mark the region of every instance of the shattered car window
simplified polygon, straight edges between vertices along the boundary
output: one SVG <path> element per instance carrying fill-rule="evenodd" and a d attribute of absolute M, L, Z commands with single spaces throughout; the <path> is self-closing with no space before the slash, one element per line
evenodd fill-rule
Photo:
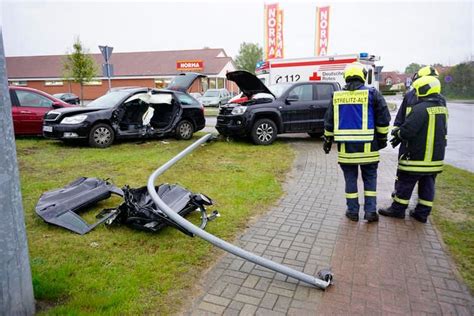
<path fill-rule="evenodd" d="M 93 107 L 110 108 L 114 106 L 118 103 L 124 98 L 128 95 L 130 94 L 130 92 L 124 91 L 113 91 L 98 98 L 87 105 L 86 107 Z"/>
<path fill-rule="evenodd" d="M 150 98 L 149 103 L 156 104 L 172 104 L 173 97 L 172 94 L 168 93 L 159 93 L 157 94 L 152 94 Z"/>
<path fill-rule="evenodd" d="M 149 93 L 140 93 L 133 95 L 124 102 L 127 103 L 137 100 L 140 100 L 148 104 L 172 104 L 173 96 L 169 93 L 159 93 L 155 94 Z"/>

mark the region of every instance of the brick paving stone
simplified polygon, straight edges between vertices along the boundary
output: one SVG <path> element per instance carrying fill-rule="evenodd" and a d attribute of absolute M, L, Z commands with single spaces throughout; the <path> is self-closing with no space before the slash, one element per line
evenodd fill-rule
<path fill-rule="evenodd" d="M 239 315 L 244 316 L 246 316 L 255 315 L 255 314 L 257 310 L 257 306 L 251 305 L 249 304 L 245 304 L 241 311 Z"/>
<path fill-rule="evenodd" d="M 331 266 L 334 274 L 334 285 L 324 292 L 289 277 L 227 254 L 214 266 L 202 280 L 202 295 L 195 299 L 187 315 L 415 315 L 474 315 L 474 300 L 464 283 L 459 279 L 458 274 L 437 233 L 430 222 L 424 225 L 411 220 L 409 216 L 402 220 L 383 217 L 375 225 L 361 221 L 355 223 L 345 219 L 344 181 L 339 167 L 335 150 L 329 155 L 322 153 L 321 142 L 302 137 L 291 139 L 291 143 L 297 154 L 293 167 L 284 185 L 285 194 L 266 214 L 262 216 L 233 243 L 245 249 L 312 275 L 316 274 L 319 269 Z M 378 206 L 389 206 L 396 169 L 396 151 L 386 149 L 381 152 L 378 177 Z M 416 203 L 416 191 L 410 202 L 410 207 L 414 207 Z M 363 190 L 363 184 L 359 178 L 359 195 Z M 360 201 L 363 209 L 363 197 Z"/>
<path fill-rule="evenodd" d="M 291 298 L 283 296 L 279 296 L 277 300 L 273 309 L 280 312 L 286 313 L 290 307 L 291 302 Z"/>
<path fill-rule="evenodd" d="M 271 310 L 264 308 L 258 308 L 255 314 L 255 315 L 260 316 L 283 316 L 287 314 Z"/>
<path fill-rule="evenodd" d="M 245 305 L 244 303 L 233 300 L 229 305 L 228 308 L 231 309 L 236 310 L 240 312 L 244 306 Z"/>
<path fill-rule="evenodd" d="M 230 303 L 230 300 L 223 297 L 208 294 L 204 296 L 203 300 L 207 302 L 212 303 L 217 305 L 226 306 Z"/>
<path fill-rule="evenodd" d="M 200 310 L 211 312 L 217 314 L 221 314 L 224 312 L 225 308 L 226 307 L 210 303 L 203 301 L 198 306 Z"/>
<path fill-rule="evenodd" d="M 270 293 L 266 293 L 262 300 L 260 304 L 260 306 L 266 309 L 272 310 L 278 298 L 278 295 Z"/>

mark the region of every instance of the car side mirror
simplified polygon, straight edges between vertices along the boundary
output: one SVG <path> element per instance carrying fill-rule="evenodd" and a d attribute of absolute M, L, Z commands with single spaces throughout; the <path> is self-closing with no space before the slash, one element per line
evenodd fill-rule
<path fill-rule="evenodd" d="M 299 97 L 296 95 L 289 95 L 286 99 L 286 103 L 289 104 L 292 102 L 295 102 L 299 100 Z"/>
<path fill-rule="evenodd" d="M 63 107 L 62 103 L 55 101 L 52 103 L 52 106 L 54 109 L 61 108 Z"/>

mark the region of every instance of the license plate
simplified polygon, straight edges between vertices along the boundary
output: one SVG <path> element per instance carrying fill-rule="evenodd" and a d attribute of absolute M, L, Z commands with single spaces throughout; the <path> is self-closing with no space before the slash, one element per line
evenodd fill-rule
<path fill-rule="evenodd" d="M 43 126 L 43 131 L 46 132 L 53 132 L 53 127 L 51 126 Z"/>

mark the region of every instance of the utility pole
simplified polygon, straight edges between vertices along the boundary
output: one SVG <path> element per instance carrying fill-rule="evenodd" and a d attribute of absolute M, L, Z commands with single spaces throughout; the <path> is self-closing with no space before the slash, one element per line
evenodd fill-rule
<path fill-rule="evenodd" d="M 32 282 L 25 228 L 18 169 L 11 111 L 11 103 L 8 86 L 2 29 L 0 25 L 0 152 L 0 260 L 0 315 L 34 315 L 35 309 Z"/>

